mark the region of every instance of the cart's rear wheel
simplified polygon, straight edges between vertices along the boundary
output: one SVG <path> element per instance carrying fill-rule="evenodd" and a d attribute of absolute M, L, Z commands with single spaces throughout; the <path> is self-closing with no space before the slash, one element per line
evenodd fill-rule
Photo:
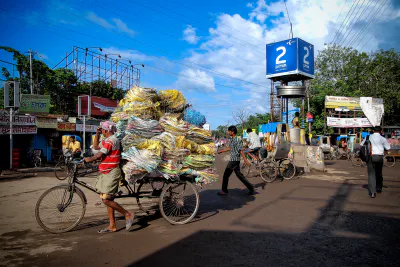
<path fill-rule="evenodd" d="M 395 161 L 396 161 L 394 156 L 388 155 L 387 154 L 384 158 L 384 162 L 385 166 L 389 167 L 393 167 L 395 165 Z"/>
<path fill-rule="evenodd" d="M 296 172 L 296 168 L 294 164 L 291 159 L 284 159 L 279 162 L 279 164 L 280 172 L 283 178 L 288 180 L 293 178 L 295 176 Z"/>
<path fill-rule="evenodd" d="M 198 192 L 196 188 L 192 183 L 188 182 L 181 182 L 177 183 L 172 183 L 167 185 L 163 190 L 161 194 L 159 203 L 161 215 L 170 223 L 173 224 L 183 224 L 187 223 L 194 218 L 197 213 L 199 207 L 200 199 Z"/>
<path fill-rule="evenodd" d="M 65 180 L 68 176 L 70 170 L 70 166 L 68 166 L 64 160 L 62 160 L 58 162 L 55 167 L 55 175 L 58 180 Z"/>
<path fill-rule="evenodd" d="M 139 207 L 142 211 L 148 213 L 146 214 L 154 213 L 158 211 L 159 198 L 162 187 L 161 185 L 161 188 L 153 188 L 152 182 L 150 181 L 143 181 L 139 184 L 136 194 L 137 192 L 136 200 Z"/>
<path fill-rule="evenodd" d="M 86 207 L 85 197 L 81 191 L 76 191 L 72 192 L 72 187 L 68 185 L 61 185 L 49 189 L 42 194 L 37 202 L 35 209 L 35 214 L 38 224 L 45 230 L 52 233 L 62 233 L 71 230 L 78 225 L 83 218 L 85 213 Z"/>
<path fill-rule="evenodd" d="M 262 161 L 260 164 L 259 169 L 261 178 L 266 182 L 269 183 L 274 182 L 277 177 L 277 168 L 274 162 L 270 161 Z"/>

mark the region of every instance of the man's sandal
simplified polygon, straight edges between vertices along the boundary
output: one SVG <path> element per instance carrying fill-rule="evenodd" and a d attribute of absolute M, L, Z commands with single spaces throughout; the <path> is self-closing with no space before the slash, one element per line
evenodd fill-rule
<path fill-rule="evenodd" d="M 106 228 L 101 230 L 100 229 L 97 233 L 102 234 L 109 233 L 113 233 L 117 231 L 113 231 L 108 228 Z"/>

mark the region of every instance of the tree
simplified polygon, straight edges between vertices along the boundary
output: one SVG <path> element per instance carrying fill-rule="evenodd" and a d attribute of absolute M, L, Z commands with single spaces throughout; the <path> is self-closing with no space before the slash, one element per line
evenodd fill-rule
<path fill-rule="evenodd" d="M 234 121 L 242 127 L 242 131 L 239 131 L 239 133 L 243 132 L 247 120 L 249 116 L 249 114 L 247 110 L 245 109 L 240 109 L 234 112 L 233 113 L 233 117 Z"/>
<path fill-rule="evenodd" d="M 310 112 L 314 115 L 313 134 L 319 134 L 323 133 L 324 125 L 324 108 L 325 96 L 330 95 L 336 96 L 361 97 L 361 96 L 383 98 L 385 106 L 385 115 L 384 119 L 386 125 L 392 124 L 397 125 L 400 121 L 400 94 L 399 90 L 400 84 L 400 55 L 394 50 L 385 51 L 381 50 L 371 54 L 364 53 L 351 48 L 342 47 L 334 45 L 330 46 L 319 52 L 315 62 L 315 79 L 311 80 L 310 85 Z M 297 107 L 301 106 L 301 100 L 296 100 L 292 103 Z M 332 133 L 332 128 L 327 130 Z"/>

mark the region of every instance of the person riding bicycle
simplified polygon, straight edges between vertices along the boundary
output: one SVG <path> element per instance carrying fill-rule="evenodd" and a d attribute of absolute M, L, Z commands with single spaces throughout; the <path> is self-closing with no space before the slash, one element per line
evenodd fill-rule
<path fill-rule="evenodd" d="M 108 214 L 110 221 L 110 226 L 97 232 L 99 233 L 109 233 L 117 231 L 115 219 L 115 210 L 116 210 L 125 216 L 126 222 L 126 229 L 129 230 L 134 222 L 135 216 L 122 207 L 116 202 L 113 200 L 115 193 L 117 193 L 120 181 L 123 179 L 120 167 L 120 161 L 121 153 L 120 142 L 114 135 L 116 128 L 115 123 L 108 121 L 104 121 L 100 123 L 100 127 L 97 129 L 93 147 L 95 149 L 100 151 L 92 157 L 87 157 L 83 159 L 88 163 L 100 159 L 102 160 L 99 166 L 99 170 L 100 174 L 97 179 L 95 186 L 96 190 L 100 193 L 100 197 L 105 205 L 107 206 Z M 100 133 L 103 135 L 104 139 L 100 142 Z"/>
<path fill-rule="evenodd" d="M 76 141 L 76 137 L 74 136 L 70 136 L 69 139 L 68 151 L 72 153 L 72 158 L 80 158 L 81 153 L 81 149 L 80 142 L 78 141 Z"/>
<path fill-rule="evenodd" d="M 251 130 L 253 129 L 248 128 L 246 132 L 247 132 L 248 136 L 248 148 L 245 153 L 255 160 L 258 160 L 258 153 L 261 148 L 261 145 L 259 137 L 256 133 Z"/>

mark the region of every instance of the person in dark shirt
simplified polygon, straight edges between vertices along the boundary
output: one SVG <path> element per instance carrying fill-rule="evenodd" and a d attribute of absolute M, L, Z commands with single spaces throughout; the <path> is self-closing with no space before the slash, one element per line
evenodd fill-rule
<path fill-rule="evenodd" d="M 257 194 L 253 186 L 240 171 L 240 159 L 241 155 L 246 161 L 242 148 L 243 148 L 242 141 L 239 137 L 236 136 L 237 132 L 236 126 L 230 126 L 228 129 L 228 133 L 232 140 L 229 147 L 227 149 L 219 151 L 218 154 L 230 151 L 230 160 L 228 163 L 223 176 L 222 190 L 217 194 L 222 196 L 228 194 L 228 184 L 230 175 L 234 172 L 241 182 L 248 188 L 249 192 L 248 194 L 251 195 Z"/>

